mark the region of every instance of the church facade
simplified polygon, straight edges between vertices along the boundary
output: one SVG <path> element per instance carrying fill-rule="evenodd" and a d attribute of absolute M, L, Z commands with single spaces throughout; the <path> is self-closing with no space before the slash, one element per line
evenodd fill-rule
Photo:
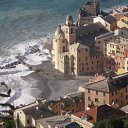
<path fill-rule="evenodd" d="M 77 76 L 78 75 L 82 75 L 96 73 L 101 73 L 103 70 L 103 54 L 99 51 L 101 50 L 97 49 L 96 44 L 105 37 L 110 38 L 110 31 L 105 28 L 101 23 L 94 23 L 83 25 L 83 21 L 81 25 L 81 17 L 78 16 L 77 22 L 75 24 L 71 15 L 68 15 L 66 19 L 66 21 L 64 25 L 60 26 L 60 25 L 57 27 L 53 41 L 52 56 L 52 60 L 55 65 L 55 69 L 56 69 L 65 74 L 69 74 L 69 75 L 73 74 Z M 98 2 L 96 6 L 95 2 L 97 1 L 94 1 L 95 9 L 91 3 L 86 4 L 85 6 L 87 6 L 83 11 L 88 14 L 88 15 L 84 17 L 86 23 L 86 18 L 87 18 L 98 15 L 97 13 L 99 13 L 99 6 Z M 92 12 L 91 10 L 87 8 L 88 6 L 91 7 L 93 7 Z M 91 4 L 91 6 L 87 5 L 90 4 Z M 106 36 L 101 36 L 104 35 Z"/>

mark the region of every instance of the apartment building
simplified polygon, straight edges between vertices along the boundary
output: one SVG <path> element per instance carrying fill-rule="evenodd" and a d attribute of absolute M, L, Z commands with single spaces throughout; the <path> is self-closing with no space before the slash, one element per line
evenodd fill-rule
<path fill-rule="evenodd" d="M 73 113 L 84 110 L 84 105 L 85 107 L 84 102 L 84 94 L 81 92 L 75 92 L 71 94 L 69 94 L 63 98 L 61 96 L 59 100 L 55 101 L 51 100 L 46 103 L 49 109 L 55 112 L 55 113 L 61 115 L 59 114 Z"/>
<path fill-rule="evenodd" d="M 85 109 L 89 108 L 88 107 L 88 106 L 93 105 L 97 105 L 110 104 L 108 105 L 116 104 L 120 106 L 118 107 L 122 107 L 128 104 L 128 85 L 127 78 L 128 80 L 128 75 L 127 73 L 125 74 L 113 77 L 107 78 L 103 78 L 102 80 L 94 82 L 87 84 L 84 86 L 83 86 L 81 90 L 85 92 Z"/>
<path fill-rule="evenodd" d="M 35 101 L 37 102 L 30 104 L 26 106 L 22 106 L 22 107 L 16 109 L 14 113 L 15 120 L 16 124 L 16 128 L 35 128 L 36 126 L 37 121 L 36 123 L 36 121 L 42 118 L 51 117 L 49 116 L 54 116 L 55 114 L 54 112 L 47 108 L 47 106 L 43 103 L 39 101 Z"/>

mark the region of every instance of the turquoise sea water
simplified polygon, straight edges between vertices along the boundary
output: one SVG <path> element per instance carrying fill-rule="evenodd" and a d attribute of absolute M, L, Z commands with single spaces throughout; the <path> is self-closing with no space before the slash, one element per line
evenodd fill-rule
<path fill-rule="evenodd" d="M 13 45 L 20 43 L 27 40 L 35 39 L 47 36 L 47 34 L 52 33 L 53 31 L 59 23 L 63 23 L 65 20 L 66 15 L 69 13 L 73 15 L 75 18 L 78 9 L 82 7 L 82 6 L 85 2 L 85 0 L 0 0 L 0 48 L 3 54 L 4 54 L 4 48 L 8 48 Z M 101 5 L 102 9 L 108 9 L 113 6 L 122 5 L 128 5 L 128 0 L 101 0 Z"/>

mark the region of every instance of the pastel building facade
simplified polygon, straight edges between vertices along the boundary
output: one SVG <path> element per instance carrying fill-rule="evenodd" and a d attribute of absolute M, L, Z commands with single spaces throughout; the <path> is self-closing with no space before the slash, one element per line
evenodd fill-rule
<path fill-rule="evenodd" d="M 72 16 L 69 15 L 66 19 L 66 23 L 61 27 L 61 26 L 58 27 L 55 33 L 55 35 L 53 40 L 52 59 L 56 69 L 57 69 L 63 73 L 70 74 L 79 75 L 83 75 L 93 73 L 99 73 L 103 71 L 103 54 L 105 54 L 103 48 L 104 50 L 106 46 L 104 42 L 107 38 L 108 40 L 113 37 L 113 32 L 111 32 L 104 27 L 101 23 L 95 23 L 84 26 L 79 26 L 79 27 L 75 25 L 73 20 Z M 99 45 L 99 42 L 101 42 L 101 45 Z M 98 48 L 99 46 L 99 50 Z"/>
<path fill-rule="evenodd" d="M 127 60 L 127 54 L 128 40 L 126 38 L 118 37 L 114 37 L 114 38 L 107 42 L 107 49 L 106 47 L 107 52 L 107 56 L 105 58 L 106 60 L 104 62 L 104 68 L 113 70 L 117 70 L 122 68 L 126 73 L 127 66 L 125 61 Z"/>
<path fill-rule="evenodd" d="M 124 16 L 120 18 L 121 19 L 117 22 L 117 26 L 120 28 L 124 28 L 122 27 L 128 28 L 128 15 L 124 15 Z"/>
<path fill-rule="evenodd" d="M 114 105 L 116 104 L 117 105 L 120 107 L 122 107 L 128 104 L 128 90 L 127 81 L 128 75 L 127 73 L 125 74 L 114 77 L 111 77 L 107 79 L 108 78 L 102 78 L 104 79 L 94 82 L 92 82 L 84 86 L 79 88 L 79 90 L 83 91 L 84 93 L 85 91 L 85 109 L 88 109 L 89 106 L 97 106 L 105 104 Z"/>

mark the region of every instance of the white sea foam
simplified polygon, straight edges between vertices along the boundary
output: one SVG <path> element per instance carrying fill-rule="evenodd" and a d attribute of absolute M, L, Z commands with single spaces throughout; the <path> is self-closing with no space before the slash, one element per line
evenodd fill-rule
<path fill-rule="evenodd" d="M 32 73 L 34 71 L 30 71 L 28 67 L 26 65 L 22 64 L 17 64 L 15 68 L 9 69 L 0 69 L 1 77 L 0 76 L 0 81 L 4 81 L 8 86 L 8 87 L 12 89 L 11 97 L 6 98 L 2 98 L 1 102 L 4 103 L 8 102 L 9 103 L 14 104 L 14 106 L 18 106 L 21 104 L 25 105 L 26 104 L 32 103 L 35 100 L 33 92 L 36 92 L 36 96 L 41 93 L 39 89 L 37 88 L 32 88 L 32 85 L 34 82 L 35 86 L 37 81 L 33 80 L 33 79 L 28 81 L 23 79 L 22 80 L 22 76 L 26 76 Z M 16 56 L 20 56 L 24 58 L 23 61 L 28 64 L 31 65 L 37 65 L 42 64 L 43 61 L 47 61 L 51 57 L 50 53 L 48 49 L 44 48 L 44 43 L 48 43 L 50 42 L 49 39 L 51 38 L 42 38 L 38 39 L 27 41 L 22 42 L 17 45 L 11 47 L 8 52 L 12 56 L 10 56 L 6 58 L 0 58 L 0 66 L 5 66 L 16 61 L 18 61 L 18 59 L 16 59 Z"/>

